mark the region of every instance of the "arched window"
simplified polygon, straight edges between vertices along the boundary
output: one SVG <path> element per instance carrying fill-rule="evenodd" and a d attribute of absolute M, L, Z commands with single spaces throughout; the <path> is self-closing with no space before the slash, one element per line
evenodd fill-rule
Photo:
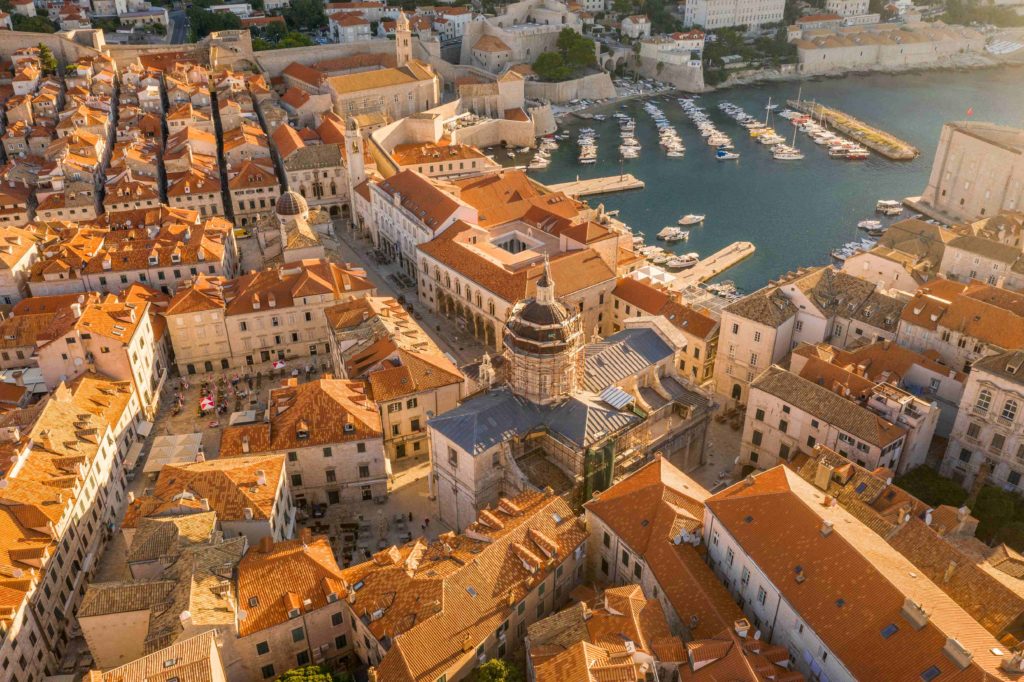
<path fill-rule="evenodd" d="M 976 402 L 975 409 L 981 412 L 987 412 L 991 406 L 992 394 L 989 390 L 983 389 L 979 394 Z"/>
<path fill-rule="evenodd" d="M 488 301 L 488 311 L 491 316 L 494 316 L 496 313 L 496 308 L 493 300 Z"/>
<path fill-rule="evenodd" d="M 1012 399 L 1008 399 L 1004 404 L 1001 415 L 1002 418 L 1011 422 L 1015 420 L 1018 409 L 1018 403 Z"/>

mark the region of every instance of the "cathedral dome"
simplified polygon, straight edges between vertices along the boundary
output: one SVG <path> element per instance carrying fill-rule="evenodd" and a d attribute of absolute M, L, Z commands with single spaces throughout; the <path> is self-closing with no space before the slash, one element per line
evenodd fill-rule
<path fill-rule="evenodd" d="M 309 211 L 307 202 L 299 193 L 292 191 L 287 191 L 280 196 L 276 205 L 276 213 L 280 216 L 307 216 Z"/>

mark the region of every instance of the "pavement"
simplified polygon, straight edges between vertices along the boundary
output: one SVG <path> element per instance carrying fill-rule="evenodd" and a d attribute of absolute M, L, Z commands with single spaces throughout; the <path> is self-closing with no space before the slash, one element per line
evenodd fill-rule
<path fill-rule="evenodd" d="M 352 234 L 345 223 L 337 220 L 334 224 L 335 236 L 324 239 L 329 259 L 339 263 L 351 263 L 365 269 L 368 277 L 376 286 L 379 295 L 396 297 L 403 296 L 407 304 L 419 316 L 418 323 L 440 348 L 454 358 L 458 367 L 479 360 L 486 347 L 468 334 L 460 334 L 451 320 L 434 313 L 419 301 L 415 288 L 403 288 L 389 276 L 403 271 L 398 264 L 379 264 L 373 257 L 373 244 L 368 238 L 361 238 Z"/>
<path fill-rule="evenodd" d="M 171 23 L 171 27 L 167 34 L 169 44 L 182 44 L 186 42 L 187 36 L 187 18 L 184 10 L 173 10 L 168 13 L 169 20 Z"/>

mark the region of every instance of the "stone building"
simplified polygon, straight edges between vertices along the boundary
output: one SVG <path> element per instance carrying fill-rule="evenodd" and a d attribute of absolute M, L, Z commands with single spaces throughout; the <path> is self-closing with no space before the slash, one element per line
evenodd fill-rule
<path fill-rule="evenodd" d="M 1007 211 L 1021 210 L 1024 206 L 1024 159 L 1021 152 L 1024 147 L 1024 129 L 996 125 L 988 123 L 963 121 L 945 124 L 941 133 L 928 184 L 918 201 L 922 209 L 937 213 L 942 218 L 954 221 L 969 221 Z"/>
<path fill-rule="evenodd" d="M 506 325 L 504 339 L 508 385 L 496 385 L 494 369 L 486 356 L 479 370 L 479 382 L 487 388 L 429 422 L 439 517 L 453 528 L 463 528 L 481 508 L 531 485 L 549 486 L 581 503 L 660 452 L 690 469 L 703 462 L 704 439 L 710 404 L 708 397 L 679 374 L 679 357 L 685 349 L 685 340 L 670 323 L 658 318 L 631 319 L 621 332 L 584 346 L 579 312 L 555 300 L 554 283 L 548 270 L 538 283 L 536 296 L 516 306 Z"/>

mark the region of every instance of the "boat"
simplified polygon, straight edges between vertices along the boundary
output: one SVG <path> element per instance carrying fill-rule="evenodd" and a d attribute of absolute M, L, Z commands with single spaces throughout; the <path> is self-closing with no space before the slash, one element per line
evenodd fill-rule
<path fill-rule="evenodd" d="M 688 214 L 679 219 L 678 224 L 684 226 L 689 225 L 700 224 L 704 222 L 706 216 L 703 214 Z"/>
<path fill-rule="evenodd" d="M 672 242 L 677 241 L 685 241 L 689 236 L 689 232 L 674 226 L 665 226 L 657 235 L 657 237 L 666 241 Z"/>
<path fill-rule="evenodd" d="M 883 200 L 885 199 L 877 201 L 875 211 L 886 215 L 892 216 L 899 215 L 903 212 L 903 207 L 901 202 L 896 200 Z"/>
<path fill-rule="evenodd" d="M 671 255 L 665 252 L 662 252 L 650 258 L 651 262 L 656 265 L 665 265 L 672 257 Z"/>
<path fill-rule="evenodd" d="M 737 159 L 741 156 L 739 153 L 729 151 L 721 148 L 717 150 L 715 158 L 720 161 L 730 160 Z"/>
<path fill-rule="evenodd" d="M 522 154 L 528 153 L 531 151 L 531 147 L 524 146 L 516 149 L 516 152 Z"/>
<path fill-rule="evenodd" d="M 803 153 L 797 150 L 781 150 L 773 152 L 773 157 L 777 160 L 801 160 L 805 158 Z"/>
<path fill-rule="evenodd" d="M 689 253 L 681 256 L 674 257 L 667 260 L 665 264 L 668 269 L 685 269 L 694 267 L 699 261 L 699 254 L 695 253 Z"/>
<path fill-rule="evenodd" d="M 857 223 L 857 227 L 864 230 L 873 230 L 881 227 L 882 225 L 880 221 L 876 220 L 863 220 Z"/>

